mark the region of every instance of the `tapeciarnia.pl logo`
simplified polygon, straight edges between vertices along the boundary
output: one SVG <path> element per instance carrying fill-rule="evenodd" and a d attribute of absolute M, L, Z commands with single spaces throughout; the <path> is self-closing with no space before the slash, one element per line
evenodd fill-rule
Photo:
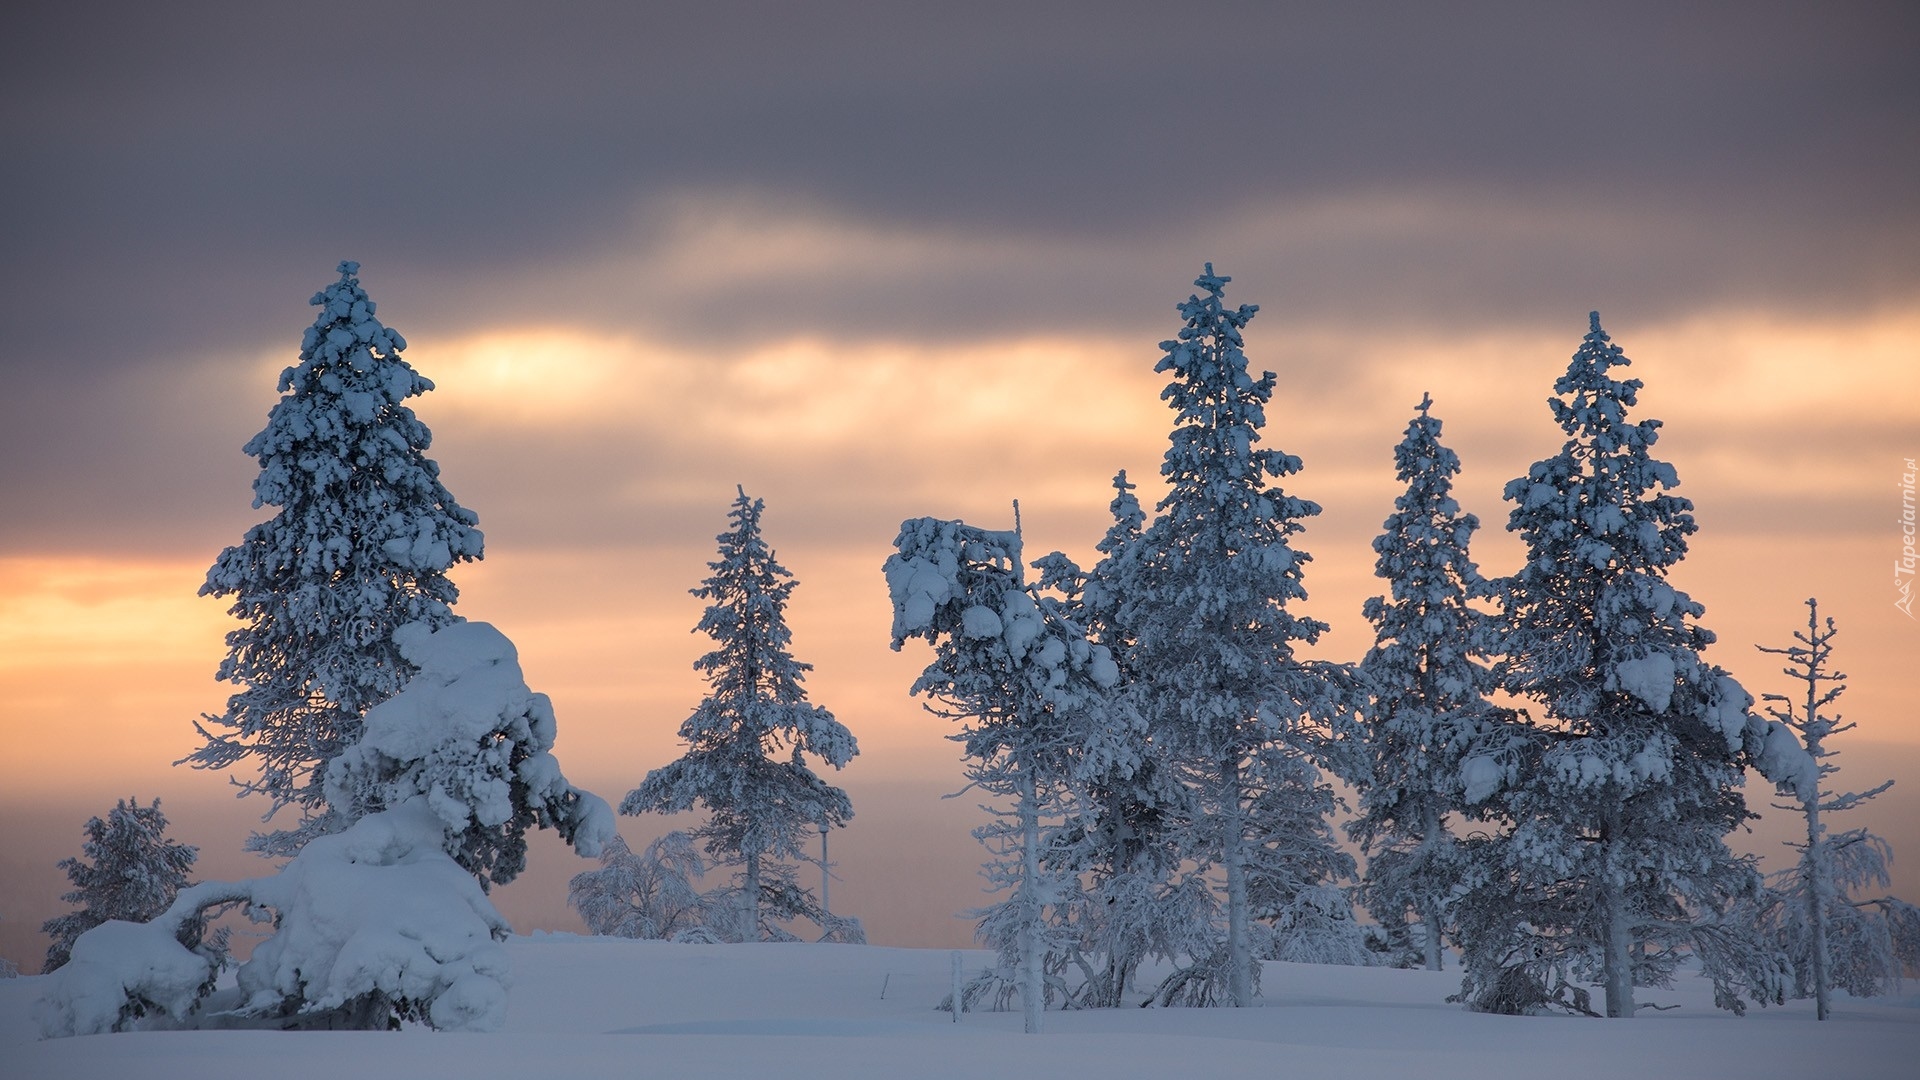
<path fill-rule="evenodd" d="M 1894 562 L 1894 582 L 1897 595 L 1894 606 L 1911 618 L 1915 618 L 1913 607 L 1913 587 L 1916 570 L 1916 515 L 1915 496 L 1916 458 L 1906 458 L 1901 478 L 1902 510 L 1900 521 L 1902 540 L 1901 556 Z"/>

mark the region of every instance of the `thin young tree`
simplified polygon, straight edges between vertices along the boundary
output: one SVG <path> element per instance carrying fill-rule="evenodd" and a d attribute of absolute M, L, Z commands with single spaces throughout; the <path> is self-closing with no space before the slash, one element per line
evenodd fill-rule
<path fill-rule="evenodd" d="M 1074 807 L 1073 797 L 1085 780 L 1107 772 L 1136 749 L 1126 715 L 1107 711 L 1108 694 L 1120 676 L 1106 648 L 1087 640 L 1085 629 L 1064 616 L 1061 606 L 1028 585 L 1024 578 L 1019 532 L 984 531 L 961 522 L 922 518 L 905 521 L 884 570 L 893 607 L 891 646 L 898 651 L 911 637 L 926 640 L 936 653 L 910 691 L 929 698 L 929 712 L 964 725 L 949 738 L 962 744 L 970 786 L 1013 804 L 1011 810 L 994 806 L 995 821 L 974 833 L 995 857 L 987 868 L 988 883 L 1010 899 L 983 912 L 979 933 L 1013 967 L 1027 1033 L 1038 1033 L 1048 993 L 1047 969 L 1058 948 L 1061 921 L 1049 917 L 1048 907 L 1078 893 L 1075 868 L 1045 865 L 1047 842 Z"/>
<path fill-rule="evenodd" d="M 1761 881 L 1753 860 L 1729 853 L 1723 837 L 1752 817 L 1740 792 L 1745 765 L 1754 764 L 1772 779 L 1804 783 L 1812 766 L 1785 730 L 1750 715 L 1751 696 L 1703 654 L 1715 637 L 1699 623 L 1704 607 L 1668 582 L 1696 529 L 1691 502 L 1670 492 L 1680 483 L 1674 467 L 1652 455 L 1661 422 L 1627 420 L 1643 383 L 1616 375 L 1629 360 L 1601 328 L 1598 313 L 1548 404 L 1566 439 L 1561 449 L 1506 486 L 1505 499 L 1515 504 L 1508 525 L 1527 545 L 1524 566 L 1499 584 L 1504 621 L 1503 655 L 1495 667 L 1505 690 L 1540 709 L 1527 758 L 1513 767 L 1498 808 L 1512 823 L 1488 853 L 1496 860 L 1463 906 L 1464 998 L 1482 1008 L 1509 1008 L 1516 977 L 1533 987 L 1531 1008 L 1556 1004 L 1591 1012 L 1579 979 L 1603 984 L 1606 1017 L 1634 1017 L 1636 986 L 1666 986 L 1684 955 L 1699 956 L 1721 1006 L 1742 1012 L 1741 990 L 1758 1002 L 1776 998 L 1784 966 L 1734 912 L 1757 895 Z M 1479 772 L 1485 761 L 1469 757 L 1462 770 Z"/>
<path fill-rule="evenodd" d="M 58 865 L 74 888 L 60 898 L 80 908 L 47 921 L 41 929 L 53 939 L 42 972 L 51 973 L 68 963 L 73 944 L 81 934 L 108 921 L 146 922 L 168 908 L 187 881 L 188 873 L 197 859 L 197 848 L 165 837 L 168 823 L 157 798 L 147 807 L 133 799 L 121 800 L 105 819 L 93 817 L 84 825 L 87 837 L 81 858 L 65 858 Z"/>
<path fill-rule="evenodd" d="M 1137 720 L 1134 753 L 1115 759 L 1106 772 L 1089 777 L 1078 797 L 1081 811 L 1067 819 L 1047 858 L 1088 878 L 1079 918 L 1083 948 L 1071 954 L 1084 975 L 1073 1001 L 1084 1008 L 1120 1006 L 1141 964 L 1153 956 L 1167 960 L 1211 953 L 1216 909 L 1206 877 L 1186 862 L 1180 826 L 1186 819 L 1184 789 L 1156 751 L 1153 717 L 1139 706 L 1142 684 L 1135 667 L 1135 636 L 1123 613 L 1138 582 L 1140 544 L 1145 516 L 1123 469 L 1113 478 L 1112 522 L 1096 547 L 1102 558 L 1084 574 L 1058 551 L 1034 562 L 1042 572 L 1039 587 L 1057 593 L 1066 616 L 1084 626 L 1091 640 L 1107 648 L 1119 674 L 1108 708 L 1126 711 Z"/>
<path fill-rule="evenodd" d="M 1774 901 L 1764 909 L 1764 922 L 1795 964 L 1795 996 L 1815 998 L 1817 1019 L 1825 1021 L 1831 1014 L 1831 991 L 1837 987 L 1857 997 L 1875 996 L 1899 981 L 1903 965 L 1920 964 L 1920 909 L 1893 897 L 1852 900 L 1854 890 L 1887 887 L 1892 853 L 1886 841 L 1863 827 L 1831 833 L 1826 816 L 1855 809 L 1891 788 L 1892 779 L 1865 791 L 1841 793 L 1820 786 L 1776 807 L 1803 815 L 1806 840 L 1788 844 L 1800 853 L 1799 861 L 1773 879 Z M 1827 738 L 1855 728 L 1830 709 L 1844 691 L 1846 675 L 1831 668 L 1832 642 L 1838 631 L 1831 616 L 1822 623 L 1815 599 L 1808 599 L 1808 627 L 1794 633 L 1796 644 L 1781 648 L 1758 646 L 1761 652 L 1786 657 L 1785 675 L 1805 685 L 1802 697 L 1766 693 L 1767 713 L 1797 733 L 1823 780 L 1837 771 Z"/>
<path fill-rule="evenodd" d="M 678 731 L 689 748 L 681 758 L 651 773 L 619 805 L 622 814 L 683 812 L 700 805 L 710 813 L 707 821 L 692 832 L 718 864 L 740 867 L 741 936 L 755 941 L 767 932 L 762 914 L 784 919 L 816 910 L 810 892 L 793 881 L 792 863 L 814 861 L 809 847 L 821 828 L 842 828 L 854 812 L 844 791 L 823 781 L 804 760 L 808 754 L 839 770 L 858 753 L 855 737 L 827 710 L 809 702 L 802 681 L 812 666 L 793 659 L 785 609 L 797 582 L 761 536 L 764 501 L 750 498 L 740 488 L 708 578 L 691 594 L 710 602 L 694 631 L 709 636 L 717 646 L 694 663 L 710 684 L 708 694 Z M 775 905 L 764 913 L 763 900 Z"/>
<path fill-rule="evenodd" d="M 1479 519 L 1461 510 L 1450 489 L 1461 464 L 1456 452 L 1440 443 L 1441 420 L 1430 413 L 1431 395 L 1425 395 L 1394 454 L 1396 476 L 1407 486 L 1374 542 L 1377 576 L 1388 581 L 1389 594 L 1367 599 L 1362 612 L 1375 628 L 1377 639 L 1357 669 L 1368 698 L 1363 708 L 1372 773 L 1360 796 L 1360 816 L 1346 827 L 1370 858 L 1360 894 L 1372 915 L 1398 939 L 1409 916 L 1416 923 L 1423 966 L 1440 971 L 1449 910 L 1464 873 L 1464 846 L 1448 825 L 1463 809 L 1460 764 L 1497 720 L 1488 698 L 1495 688 L 1488 656 L 1497 649 L 1495 620 L 1473 603 L 1488 597 L 1491 590 L 1467 551 Z"/>
<path fill-rule="evenodd" d="M 1316 642 L 1328 626 L 1288 609 L 1306 596 L 1302 575 L 1309 556 L 1291 543 L 1320 506 L 1282 491 L 1277 482 L 1301 471 L 1300 458 L 1259 446 L 1276 375 L 1250 376 L 1241 333 L 1258 308 L 1227 309 L 1222 298 L 1229 279 L 1208 266 L 1194 284 L 1203 291 L 1178 306 L 1185 323 L 1155 368 L 1173 376 L 1162 396 L 1178 414 L 1161 470 L 1170 487 L 1142 538 L 1138 586 L 1121 608 L 1136 637 L 1133 653 L 1144 680 L 1143 702 L 1194 800 L 1192 857 L 1225 871 L 1228 999 L 1236 1008 L 1252 1004 L 1254 953 L 1249 922 L 1248 868 L 1260 830 L 1250 805 L 1269 784 L 1261 772 L 1276 746 L 1283 755 L 1327 763 L 1344 758 L 1338 737 L 1351 732 L 1349 681 L 1336 666 L 1299 658 L 1297 648 Z"/>
<path fill-rule="evenodd" d="M 434 387 L 400 357 L 406 341 L 375 317 L 376 306 L 359 284 L 357 262 L 341 262 L 339 280 L 310 300 L 321 312 L 306 332 L 297 363 L 283 371 L 268 423 L 243 449 L 260 462 L 253 505 L 281 508 L 218 556 L 200 592 L 232 599 L 231 613 L 245 625 L 227 635 L 228 652 L 216 677 L 240 686 L 223 712 L 195 725 L 205 743 L 182 760 L 199 769 L 255 770 L 233 779 L 243 792 L 268 798 L 267 819 L 290 805 L 302 815 L 296 826 L 255 837 L 250 845 L 269 855 L 288 855 L 314 835 L 342 824 L 326 821 L 326 765 L 358 738 L 365 712 L 398 692 L 414 671 L 393 642 L 395 628 L 420 621 L 436 629 L 459 619 L 451 610 L 459 592 L 446 574 L 455 563 L 481 558 L 483 539 L 474 514 L 459 505 L 441 482 L 437 464 L 426 456 L 432 434 L 404 402 Z"/>

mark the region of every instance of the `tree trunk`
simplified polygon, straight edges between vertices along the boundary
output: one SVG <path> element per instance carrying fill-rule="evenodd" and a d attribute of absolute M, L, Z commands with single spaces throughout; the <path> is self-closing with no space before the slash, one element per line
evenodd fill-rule
<path fill-rule="evenodd" d="M 743 940 L 750 942 L 757 942 L 761 939 L 758 916 L 761 888 L 760 859 L 758 853 L 748 852 L 746 858 L 745 893 L 743 900 L 744 917 L 746 921 Z"/>
<path fill-rule="evenodd" d="M 1243 817 L 1241 769 L 1237 760 L 1227 764 L 1221 811 L 1225 833 L 1223 847 L 1228 892 L 1229 956 L 1229 1002 L 1235 1008 L 1248 1007 L 1252 1005 L 1251 952 L 1249 938 L 1249 908 L 1246 877 L 1246 831 Z"/>
<path fill-rule="evenodd" d="M 1601 911 L 1603 928 L 1606 938 L 1603 944 L 1605 991 L 1605 1013 L 1610 1018 L 1633 1018 L 1636 1013 L 1632 972 L 1632 924 L 1626 901 L 1624 885 L 1615 880 L 1613 850 L 1617 829 L 1611 821 L 1603 829 L 1601 839 Z"/>
<path fill-rule="evenodd" d="M 1827 933 L 1828 896 L 1831 891 L 1831 876 L 1824 859 L 1825 847 L 1822 826 L 1820 822 L 1817 791 L 1816 796 L 1805 804 L 1808 834 L 1808 845 L 1806 853 L 1809 917 L 1809 925 L 1812 933 L 1811 954 L 1812 980 L 1814 984 L 1817 1020 L 1824 1021 L 1829 1018 L 1830 978 Z"/>
<path fill-rule="evenodd" d="M 1422 898 L 1420 915 L 1423 925 L 1425 965 L 1428 970 L 1442 971 L 1441 931 L 1442 925 L 1439 900 L 1429 895 Z M 1443 830 L 1438 815 L 1429 810 L 1425 826 L 1424 844 L 1426 857 L 1430 858 L 1442 841 Z"/>
<path fill-rule="evenodd" d="M 1421 913 L 1424 941 L 1425 965 L 1428 970 L 1439 971 L 1443 969 L 1443 957 L 1441 947 L 1441 925 L 1437 902 L 1428 899 L 1425 910 Z"/>
<path fill-rule="evenodd" d="M 1021 926 L 1020 931 L 1020 992 L 1023 1008 L 1024 1031 L 1028 1034 L 1039 1034 L 1044 1003 L 1043 962 L 1039 939 L 1039 925 L 1042 914 L 1038 896 L 1038 881 L 1040 867 L 1038 813 L 1036 785 L 1030 769 L 1022 769 L 1019 811 L 1022 834 L 1022 873 L 1020 885 Z"/>

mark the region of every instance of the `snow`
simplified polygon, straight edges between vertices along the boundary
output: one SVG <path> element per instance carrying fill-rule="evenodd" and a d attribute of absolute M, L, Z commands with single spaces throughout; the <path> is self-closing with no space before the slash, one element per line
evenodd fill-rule
<path fill-rule="evenodd" d="M 149 924 L 110 920 L 80 936 L 73 946 L 70 961 L 54 975 L 32 981 L 45 984 L 46 999 L 35 1004 L 34 1015 L 49 1036 L 66 1036 L 110 1030 L 117 1023 L 130 1000 L 144 1001 L 171 1016 L 184 1015 L 193 1005 L 208 973 L 208 962 L 180 944 L 171 933 Z"/>
<path fill-rule="evenodd" d="M 1642 658 L 1618 663 L 1615 669 L 1619 688 L 1639 699 L 1653 714 L 1664 714 L 1670 706 L 1675 686 L 1676 666 L 1671 655 L 1656 652 Z"/>
<path fill-rule="evenodd" d="M 1470 756 L 1462 762 L 1461 770 L 1462 796 L 1467 805 L 1476 805 L 1483 802 L 1501 789 L 1506 782 L 1504 770 L 1495 759 L 1482 755 Z"/>
<path fill-rule="evenodd" d="M 314 838 L 281 874 L 252 883 L 253 903 L 279 912 L 279 928 L 240 969 L 238 979 L 246 1010 L 270 1010 L 291 994 L 303 991 L 310 1009 L 330 1009 L 377 988 L 396 998 L 430 1003 L 432 1023 L 445 1030 L 487 1030 L 498 1026 L 506 1006 L 507 959 L 495 936 L 505 937 L 510 929 L 471 877 L 443 852 L 440 819 L 414 804 L 362 819 L 344 833 Z"/>
<path fill-rule="evenodd" d="M 1775 720 L 1764 723 L 1764 734 L 1760 750 L 1755 756 L 1755 767 L 1763 776 L 1772 781 L 1783 791 L 1791 792 L 1798 800 L 1805 801 L 1817 795 L 1819 784 L 1819 765 L 1807 752 L 1791 729 Z"/>
<path fill-rule="evenodd" d="M 1255 1009 L 1115 1009 L 1049 1013 L 1047 1035 L 1021 1036 L 1019 1012 L 965 1013 L 959 1025 L 933 1007 L 950 985 L 948 951 L 812 944 L 695 945 L 542 935 L 504 944 L 515 974 L 502 1030 L 493 1034 L 228 1031 L 150 1032 L 37 1041 L 27 1010 L 49 979 L 28 977 L 0 982 L 0 1073 L 12 1076 L 156 1080 L 251 1075 L 287 1080 L 335 1080 L 342 1076 L 627 1078 L 631 1077 L 966 1078 L 984 1075 L 1096 1075 L 1106 1079 L 1273 1075 L 1283 1062 L 1287 1074 L 1320 1078 L 1414 1077 L 1461 1080 L 1514 1076 L 1615 1080 L 1622 1076 L 1735 1076 L 1750 1080 L 1901 1075 L 1920 1047 L 1920 997 L 1866 1001 L 1838 998 L 1835 1020 L 1815 1024 L 1810 1001 L 1755 1011 L 1739 1020 L 1714 1008 L 1706 981 L 1684 973 L 1673 991 L 1647 991 L 1650 1000 L 1683 1007 L 1627 1021 L 1473 1014 L 1441 1000 L 1460 984 L 1457 973 L 1267 963 Z M 969 976 L 991 962 L 990 953 L 968 952 L 963 959 Z"/>

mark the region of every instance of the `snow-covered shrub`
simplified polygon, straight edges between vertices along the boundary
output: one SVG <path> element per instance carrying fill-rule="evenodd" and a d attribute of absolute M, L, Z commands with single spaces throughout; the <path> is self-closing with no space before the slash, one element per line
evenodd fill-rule
<path fill-rule="evenodd" d="M 148 1026 L 386 1027 L 413 1018 L 450 1031 L 496 1028 L 505 1014 L 507 962 L 501 943 L 511 930 L 472 878 L 443 851 L 441 821 L 419 802 L 363 818 L 344 832 L 314 839 L 277 875 L 238 883 L 210 882 L 184 889 L 168 909 L 148 923 L 110 921 L 79 936 L 69 964 L 53 974 L 35 1013 L 44 1037 L 130 1030 L 144 1019 Z M 273 922 L 275 932 L 239 967 L 236 988 L 214 995 L 219 957 L 181 944 L 180 933 L 218 907 L 244 903 L 251 917 Z"/>
<path fill-rule="evenodd" d="M 144 922 L 164 911 L 187 882 L 187 873 L 197 858 L 197 848 L 166 839 L 167 820 L 156 798 L 151 806 L 141 806 L 136 799 L 121 800 L 105 819 L 94 817 L 87 822 L 83 857 L 63 859 L 58 865 L 75 888 L 61 897 L 64 902 L 80 905 L 80 909 L 46 921 L 41 930 L 53 939 L 42 971 L 51 972 L 67 963 L 73 943 L 83 933 L 110 920 Z"/>
<path fill-rule="evenodd" d="M 656 839 L 637 855 L 618 835 L 609 842 L 600 855 L 601 867 L 575 875 L 569 882 L 568 901 L 594 934 L 643 939 L 674 939 L 686 932 L 704 927 L 713 903 L 695 884 L 707 868 L 689 833 L 676 830 Z"/>
<path fill-rule="evenodd" d="M 253 912 L 271 911 L 275 932 L 238 971 L 239 1011 L 245 1015 L 288 1018 L 306 1026 L 380 1027 L 404 1019 L 418 1019 L 444 1030 L 488 1030 L 498 1027 L 505 1013 L 508 965 L 502 945 L 512 928 L 487 899 L 475 878 L 443 851 L 444 820 L 420 799 L 362 819 L 344 833 L 313 839 L 280 874 L 254 882 L 249 892 Z"/>
<path fill-rule="evenodd" d="M 361 742 L 336 758 L 328 777 L 330 803 L 352 826 L 310 839 L 278 875 L 237 883 L 208 883 L 183 890 L 168 909 L 148 924 L 110 922 L 79 937 L 71 965 L 55 974 L 38 1013 L 48 1036 L 123 1030 L 144 1018 L 195 1025 L 384 1028 L 412 1018 L 442 1029 L 481 1030 L 497 1027 L 505 1013 L 507 962 L 500 944 L 511 928 L 486 899 L 485 880 L 505 881 L 522 867 L 527 826 L 555 827 L 582 855 L 596 855 L 614 835 L 612 814 L 602 799 L 568 785 L 550 751 L 556 731 L 547 698 L 527 690 L 511 642 L 486 623 L 457 623 L 435 631 L 416 623 L 394 631 L 403 656 L 420 671 L 405 689 L 367 714 Z M 239 970 L 233 992 L 208 999 L 221 956 L 211 947 L 188 948 L 186 931 L 212 909 L 235 902 L 275 929 Z"/>
<path fill-rule="evenodd" d="M 861 945 L 867 944 L 867 939 L 861 919 L 856 916 L 839 916 L 824 912 L 821 921 L 822 933 L 818 941 L 822 943 L 850 944 Z"/>

